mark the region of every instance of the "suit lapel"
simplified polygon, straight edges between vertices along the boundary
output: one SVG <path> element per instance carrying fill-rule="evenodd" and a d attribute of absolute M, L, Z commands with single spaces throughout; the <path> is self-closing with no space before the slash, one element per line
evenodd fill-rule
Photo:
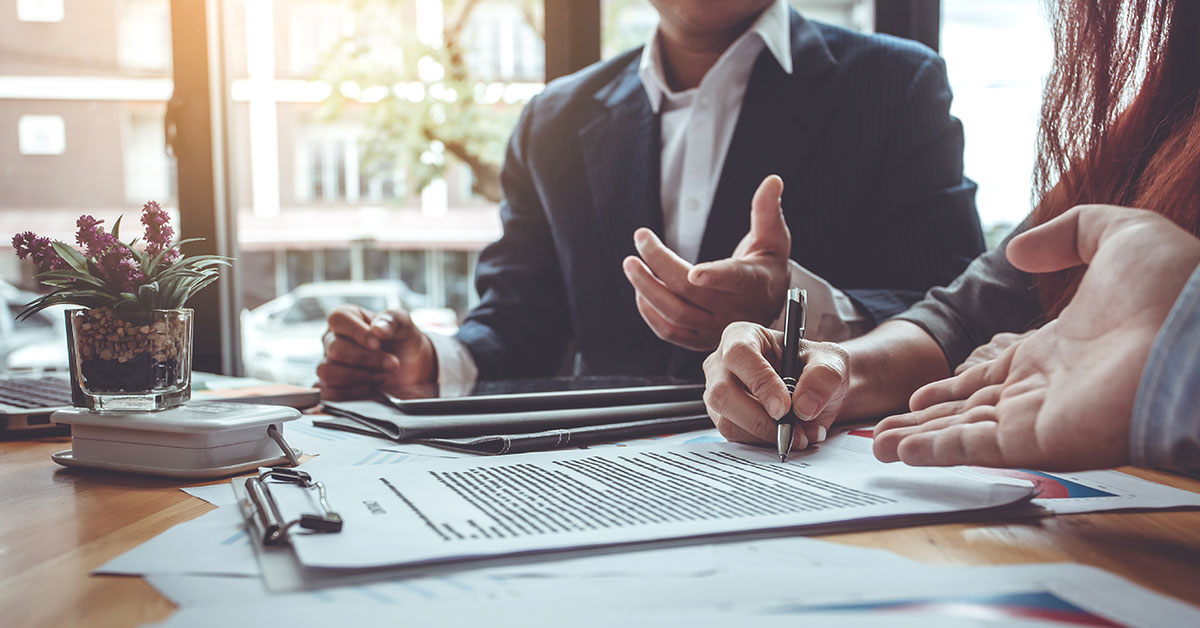
<path fill-rule="evenodd" d="M 644 226 L 662 233 L 662 215 L 659 192 L 660 142 L 659 124 L 637 75 L 635 61 L 621 77 L 595 97 L 602 103 L 603 113 L 579 131 L 584 163 L 596 213 L 597 223 L 617 255 L 634 254 L 632 234 L 635 229 Z"/>
<path fill-rule="evenodd" d="M 664 343 L 656 338 L 643 321 L 636 308 L 634 291 L 620 269 L 621 260 L 628 255 L 636 255 L 632 235 L 638 227 L 647 227 L 661 235 L 664 230 L 660 198 L 660 130 L 658 118 L 653 111 L 637 73 L 638 56 L 634 60 L 619 78 L 596 94 L 598 116 L 579 130 L 584 169 L 591 194 L 597 236 L 603 242 L 606 258 L 597 261 L 616 279 L 627 325 L 644 336 L 638 344 L 649 351 L 643 359 L 658 361 L 661 368 L 665 363 Z"/>
<path fill-rule="evenodd" d="M 700 262 L 728 257 L 749 228 L 750 202 L 757 187 L 768 174 L 780 174 L 786 182 L 812 157 L 812 146 L 834 110 L 837 100 L 832 81 L 827 80 L 836 63 L 817 29 L 793 11 L 791 15 L 793 74 L 789 76 L 766 49 L 759 56 L 748 83 L 737 125 L 727 153 L 707 224 L 700 252 Z M 802 191 L 785 189 L 785 198 L 802 200 Z"/>

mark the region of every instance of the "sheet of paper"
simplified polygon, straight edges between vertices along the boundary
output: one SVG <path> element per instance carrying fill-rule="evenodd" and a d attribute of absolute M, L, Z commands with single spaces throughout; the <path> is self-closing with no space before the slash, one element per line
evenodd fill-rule
<path fill-rule="evenodd" d="M 606 444 L 592 445 L 585 448 L 622 447 L 652 445 L 679 444 L 701 444 L 726 442 L 725 438 L 714 428 L 677 434 L 654 436 Z"/>
<path fill-rule="evenodd" d="M 495 601 L 507 599 L 520 599 L 519 588 L 505 579 L 471 575 L 433 578 L 413 578 L 394 581 L 332 588 L 302 593 L 270 594 L 265 588 L 260 578 L 243 577 L 156 574 L 145 577 L 148 583 L 179 607 L 245 606 L 274 603 L 350 606 L 360 604 L 376 604 L 414 608 L 426 603 L 455 604 L 467 601 Z"/>
<path fill-rule="evenodd" d="M 210 574 L 244 576 L 259 576 L 260 569 L 244 526 L 240 511 L 236 506 L 220 507 L 193 520 L 175 526 L 145 543 L 99 567 L 94 573 L 141 575 L 160 573 L 169 574 Z"/>
<path fill-rule="evenodd" d="M 235 505 L 225 505 L 194 520 L 180 524 L 100 567 L 95 573 L 139 575 L 158 574 L 258 577 L 261 569 L 245 530 L 241 514 Z M 689 576 L 711 573 L 717 568 L 716 558 L 711 548 L 707 547 L 639 551 L 579 557 L 488 568 L 477 572 L 492 577 L 589 577 L 638 575 Z M 231 486 L 214 485 L 223 489 L 233 495 Z M 814 554 L 829 554 L 812 549 Z M 205 489 L 202 494 L 216 493 Z"/>
<path fill-rule="evenodd" d="M 498 586 L 506 581 L 540 578 L 556 578 L 582 582 L 587 579 L 676 578 L 694 578 L 722 574 L 751 574 L 785 565 L 794 570 L 811 570 L 834 567 L 878 568 L 885 565 L 918 565 L 896 554 L 884 550 L 861 548 L 804 537 L 790 536 L 651 550 L 626 551 L 557 560 L 543 560 L 498 567 L 464 567 L 441 577 L 420 577 L 342 586 L 335 582 L 317 592 L 293 594 L 300 596 L 315 596 L 333 602 L 352 598 L 359 599 L 379 591 L 392 598 L 403 598 L 384 585 L 396 585 L 402 590 L 419 580 L 449 584 L 457 591 L 465 580 L 492 582 Z M 277 598 L 279 594 L 269 594 L 261 579 L 241 576 L 151 573 L 146 580 L 179 606 L 262 602 Z M 421 586 L 414 589 L 427 599 L 442 599 L 435 593 L 441 589 Z M 197 546 L 196 551 L 205 551 L 205 547 Z M 474 588 L 484 588 L 476 582 Z"/>
<path fill-rule="evenodd" d="M 1066 514 L 1131 509 L 1200 508 L 1200 494 L 1152 482 L 1113 470 L 1103 470 L 1071 473 L 1047 472 L 1019 469 L 972 468 L 977 472 L 987 475 L 1016 478 L 1032 482 L 1038 492 L 1032 503 L 1056 514 Z M 871 429 L 849 431 L 850 438 L 840 438 L 833 442 L 835 446 L 869 452 L 871 445 Z"/>
<path fill-rule="evenodd" d="M 232 506 L 236 505 L 236 498 L 229 483 L 225 483 L 194 487 L 185 487 L 181 489 L 184 492 L 216 506 Z"/>
<path fill-rule="evenodd" d="M 541 626 L 559 628 L 568 624 L 573 628 L 610 628 L 628 625 L 631 619 L 644 626 L 686 626 L 690 628 L 728 628 L 732 625 L 754 628 L 794 628 L 798 626 L 819 626 L 825 628 L 996 628 L 1000 626 L 1022 628 L 1061 628 L 1061 624 L 1050 625 L 1032 622 L 994 622 L 964 618 L 949 619 L 917 612 L 883 614 L 857 613 L 815 613 L 780 616 L 733 617 L 717 614 L 698 614 L 691 610 L 635 615 L 610 608 L 597 612 L 580 613 L 578 609 L 556 606 L 552 608 L 531 608 L 524 603 L 474 604 L 459 607 L 403 609 L 403 620 L 406 625 L 427 626 L 458 626 L 485 625 L 491 628 L 536 628 Z M 289 628 L 328 628 L 332 626 L 372 626 L 393 618 L 398 609 L 389 605 L 360 604 L 339 607 L 307 602 L 299 604 L 275 603 L 263 606 L 183 609 L 161 624 L 153 624 L 162 628 L 207 628 L 230 625 L 258 626 L 285 625 Z M 563 622 L 569 616 L 569 624 Z"/>
<path fill-rule="evenodd" d="M 1193 508 L 1200 507 L 1200 494 L 1163 485 L 1113 470 L 1103 470 L 1071 473 L 1047 472 L 1013 469 L 978 469 L 981 473 L 1024 479 L 1033 482 L 1039 492 L 1033 503 L 1047 509 L 1056 514 L 1066 514 L 1129 509 L 1158 509 L 1188 507 Z"/>
<path fill-rule="evenodd" d="M 435 455 L 439 450 L 430 447 L 417 445 L 409 446 L 381 446 L 377 443 L 364 443 L 356 441 L 348 441 L 331 444 L 318 456 L 302 464 L 299 468 L 309 472 L 330 467 L 375 466 L 405 464 L 418 460 L 428 460 L 432 458 L 455 458 L 460 456 L 443 456 Z"/>
<path fill-rule="evenodd" d="M 300 449 L 303 453 L 311 455 L 318 455 L 328 450 L 337 443 L 347 442 L 368 443 L 381 448 L 396 444 L 387 439 L 356 433 L 317 427 L 312 425 L 312 415 L 303 415 L 298 419 L 284 424 L 284 436 L 291 447 Z"/>
<path fill-rule="evenodd" d="M 755 578 L 726 579 L 725 585 L 717 585 L 731 601 L 730 611 L 745 613 L 776 613 L 841 611 L 886 613 L 910 609 L 948 617 L 990 618 L 998 621 L 1036 619 L 1056 625 L 1087 626 L 1124 626 L 1154 628 L 1200 625 L 1200 609 L 1181 601 L 1147 590 L 1114 574 L 1088 566 L 1067 563 L 989 567 L 922 567 L 902 569 L 864 570 L 831 569 L 823 571 L 821 578 L 787 590 L 763 588 L 762 581 L 783 576 L 785 572 L 762 572 Z"/>
<path fill-rule="evenodd" d="M 260 568 L 237 507 L 231 504 L 233 493 L 229 483 L 202 487 L 190 487 L 184 490 L 217 504 L 219 508 L 196 519 L 178 525 L 99 568 L 96 573 L 144 575 L 169 574 L 259 576 Z M 712 547 L 703 546 L 600 554 L 556 560 L 547 560 L 482 569 L 472 571 L 491 577 L 521 577 L 540 578 L 630 576 L 692 576 L 712 573 L 718 569 L 718 559 Z M 869 561 L 868 551 L 804 538 L 779 539 L 792 542 L 791 555 L 847 564 Z M 721 556 L 727 563 L 749 562 L 761 545 L 775 540 L 746 543 L 746 562 L 737 558 L 738 551 L 724 547 Z"/>
<path fill-rule="evenodd" d="M 729 575 L 761 572 L 765 570 L 777 570 L 784 566 L 788 569 L 818 569 L 834 567 L 867 567 L 875 569 L 885 566 L 896 566 L 921 565 L 916 562 L 887 550 L 864 548 L 803 537 L 785 537 L 752 541 L 721 543 L 712 545 L 717 567 L 716 573 Z"/>
<path fill-rule="evenodd" d="M 265 596 L 254 579 L 151 576 L 151 583 L 186 608 L 165 624 L 171 626 L 253 625 L 259 614 L 290 626 L 356 625 L 361 617 L 379 619 L 403 611 L 406 622 L 421 625 L 420 618 L 432 617 L 434 625 L 482 623 L 492 626 L 561 626 L 564 615 L 571 617 L 571 626 L 621 625 L 636 617 L 639 625 L 664 621 L 669 625 L 708 626 L 772 626 L 786 619 L 787 625 L 848 626 L 1007 626 L 1051 628 L 1074 626 L 1123 626 L 1149 628 L 1200 625 L 1200 609 L 1147 590 L 1110 573 L 1081 565 L 1055 564 L 990 567 L 944 567 L 894 564 L 873 566 L 771 569 L 684 579 L 637 577 L 595 580 L 572 578 L 525 580 L 463 576 L 440 579 L 419 579 L 284 595 Z M 208 589 L 208 599 L 223 597 L 224 603 L 195 605 L 194 593 Z"/>
<path fill-rule="evenodd" d="M 727 443 L 548 452 L 498 458 L 416 462 L 400 466 L 328 468 L 317 478 L 326 484 L 331 504 L 345 518 L 345 533 L 293 535 L 293 544 L 300 561 L 310 567 L 353 568 L 411 564 L 743 532 L 802 527 L 879 518 L 938 514 L 1000 506 L 1026 499 L 1032 490 L 1030 484 L 1002 479 L 988 481 L 947 470 L 882 465 L 869 456 L 828 448 L 805 452 L 781 464 L 769 450 Z M 275 492 L 285 516 L 313 508 L 309 491 L 281 490 Z"/>

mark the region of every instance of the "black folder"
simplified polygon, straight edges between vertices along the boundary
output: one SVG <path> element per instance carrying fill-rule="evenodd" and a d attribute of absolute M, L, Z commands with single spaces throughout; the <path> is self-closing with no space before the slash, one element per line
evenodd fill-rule
<path fill-rule="evenodd" d="M 314 425 L 383 437 L 398 442 L 414 442 L 457 451 L 491 455 L 537 451 L 678 433 L 712 427 L 701 400 L 682 401 L 563 409 L 461 414 L 411 414 L 385 403 L 373 401 L 327 402 L 323 406 L 330 418 L 314 418 Z"/>

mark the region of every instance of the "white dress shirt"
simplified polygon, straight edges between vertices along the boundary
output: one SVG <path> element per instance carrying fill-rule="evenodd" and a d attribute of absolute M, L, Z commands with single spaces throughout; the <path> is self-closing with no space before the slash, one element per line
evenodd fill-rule
<path fill-rule="evenodd" d="M 660 197 L 664 221 L 664 242 L 682 258 L 693 263 L 697 260 L 718 182 L 741 109 L 744 96 L 753 66 L 765 46 L 787 74 L 792 73 L 790 10 L 786 0 L 778 0 L 763 11 L 753 25 L 727 49 L 695 88 L 675 93 L 668 86 L 662 60 L 658 29 L 644 48 L 639 67 L 639 75 L 653 111 L 661 117 Z M 808 290 L 808 339 L 839 341 L 866 332 L 871 322 L 844 293 L 794 262 L 790 262 L 791 286 Z M 449 337 L 430 333 L 438 360 L 438 382 L 473 383 L 477 377 L 476 365 L 464 345 Z M 745 211 L 750 212 L 750 199 L 745 199 Z M 776 320 L 772 327 L 780 328 L 782 319 Z"/>

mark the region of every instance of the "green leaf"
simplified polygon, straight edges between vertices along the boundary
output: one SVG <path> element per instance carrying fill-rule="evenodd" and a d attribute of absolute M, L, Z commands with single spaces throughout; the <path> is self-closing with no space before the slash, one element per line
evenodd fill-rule
<path fill-rule="evenodd" d="M 157 309 L 159 293 L 159 286 L 158 282 L 151 282 L 138 287 L 137 299 L 143 310 L 148 310 Z"/>
<path fill-rule="evenodd" d="M 144 268 L 143 273 L 150 277 L 157 277 L 158 271 L 158 267 L 161 265 L 164 258 L 171 251 L 179 248 L 184 244 L 194 242 L 203 241 L 203 238 L 191 238 L 178 241 L 173 245 L 165 248 L 157 254 L 151 259 L 149 264 Z"/>
<path fill-rule="evenodd" d="M 178 248 L 185 244 L 196 242 L 204 241 L 204 238 L 189 238 L 180 240 L 172 246 L 168 248 L 168 250 Z"/>
<path fill-rule="evenodd" d="M 115 297 L 111 294 L 97 290 L 85 290 L 63 289 L 41 297 L 30 303 L 17 316 L 21 319 L 27 318 L 33 314 L 48 307 L 65 304 L 70 305 L 78 305 L 86 307 L 99 307 L 112 306 L 122 301 L 121 297 Z"/>
<path fill-rule="evenodd" d="M 88 272 L 87 260 L 79 251 L 67 244 L 57 241 L 52 241 L 51 243 L 54 249 L 63 260 L 70 266 L 76 270 L 84 273 Z"/>
<path fill-rule="evenodd" d="M 35 278 L 42 283 L 49 285 L 57 285 L 67 281 L 72 284 L 81 283 L 102 290 L 108 290 L 108 286 L 103 280 L 86 273 L 80 273 L 76 271 L 50 271 L 50 272 L 38 274 Z"/>
<path fill-rule="evenodd" d="M 58 295 L 58 291 L 38 298 L 25 305 L 21 311 L 16 315 L 16 320 L 21 321 L 26 319 L 33 314 L 46 308 L 61 302 L 61 298 Z"/>
<path fill-rule="evenodd" d="M 115 239 L 119 239 L 119 232 L 121 220 L 124 218 L 122 214 L 114 223 L 111 232 L 112 235 Z"/>
<path fill-rule="evenodd" d="M 219 277 L 214 276 L 196 283 L 188 289 L 182 300 L 181 305 L 190 299 L 194 295 L 215 282 Z"/>

